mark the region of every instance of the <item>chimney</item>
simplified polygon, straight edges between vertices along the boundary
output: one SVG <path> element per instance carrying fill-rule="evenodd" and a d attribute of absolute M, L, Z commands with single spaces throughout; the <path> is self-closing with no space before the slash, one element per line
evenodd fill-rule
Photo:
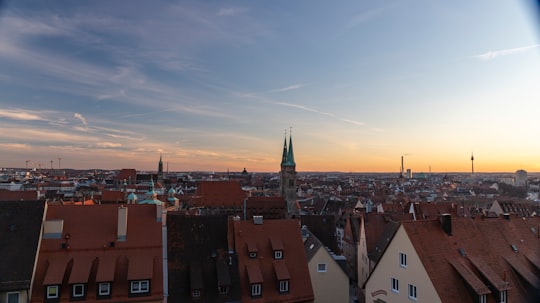
<path fill-rule="evenodd" d="M 443 230 L 450 236 L 452 236 L 452 227 L 451 218 L 451 214 L 447 213 L 445 213 L 440 215 L 440 219 L 442 226 Z"/>
<path fill-rule="evenodd" d="M 127 226 L 128 212 L 128 208 L 122 205 L 122 206 L 118 208 L 118 218 L 117 237 L 117 241 L 126 241 L 127 237 Z"/>
<path fill-rule="evenodd" d="M 253 221 L 255 225 L 262 225 L 263 223 L 263 216 L 253 216 Z"/>

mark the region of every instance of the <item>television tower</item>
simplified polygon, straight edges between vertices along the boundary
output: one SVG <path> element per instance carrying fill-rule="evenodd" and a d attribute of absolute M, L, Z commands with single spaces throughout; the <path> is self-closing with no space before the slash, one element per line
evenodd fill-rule
<path fill-rule="evenodd" d="M 474 157 L 472 153 L 471 154 L 471 175 L 474 175 Z"/>

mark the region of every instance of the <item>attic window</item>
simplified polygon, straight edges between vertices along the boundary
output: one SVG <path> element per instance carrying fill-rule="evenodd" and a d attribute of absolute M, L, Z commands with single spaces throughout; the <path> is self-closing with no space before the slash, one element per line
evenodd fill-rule
<path fill-rule="evenodd" d="M 201 290 L 197 290 L 199 289 L 195 290 L 192 290 L 191 293 L 191 297 L 194 298 L 200 298 L 201 296 Z"/>
<path fill-rule="evenodd" d="M 250 252 L 249 255 L 250 260 L 251 259 L 255 259 L 257 257 L 257 253 L 255 252 Z"/>
<path fill-rule="evenodd" d="M 466 252 L 465 252 L 464 248 L 459 248 L 458 250 L 461 256 L 464 257 L 466 256 Z"/>
<path fill-rule="evenodd" d="M 50 285 L 52 286 L 47 286 L 47 290 L 46 297 L 48 299 L 55 299 L 59 298 L 59 286 L 57 285 Z"/>
<path fill-rule="evenodd" d="M 251 284 L 251 296 L 254 297 L 258 297 L 262 295 L 262 285 L 257 283 L 258 284 Z"/>
<path fill-rule="evenodd" d="M 274 252 L 274 259 L 278 260 L 283 259 L 283 251 L 281 250 L 277 250 L 275 251 Z"/>

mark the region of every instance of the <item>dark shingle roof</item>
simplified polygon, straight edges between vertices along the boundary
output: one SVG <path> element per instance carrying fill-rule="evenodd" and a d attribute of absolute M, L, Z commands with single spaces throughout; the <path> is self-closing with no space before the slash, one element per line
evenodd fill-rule
<path fill-rule="evenodd" d="M 25 289 L 29 289 L 34 264 L 37 253 L 38 244 L 45 205 L 43 201 L 12 201 L 10 202 L 0 202 L 0 292 L 4 291 Z"/>

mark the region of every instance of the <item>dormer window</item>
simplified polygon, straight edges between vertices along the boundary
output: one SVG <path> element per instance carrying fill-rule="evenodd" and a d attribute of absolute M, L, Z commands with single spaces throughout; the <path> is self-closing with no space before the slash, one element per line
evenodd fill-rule
<path fill-rule="evenodd" d="M 499 293 L 499 298 L 500 296 L 499 301 L 501 303 L 507 303 L 507 292 L 508 291 L 504 290 Z"/>
<path fill-rule="evenodd" d="M 110 296 L 111 294 L 111 283 L 109 282 L 102 282 L 98 284 L 98 297 Z"/>
<path fill-rule="evenodd" d="M 150 292 L 150 281 L 148 280 L 139 280 L 137 281 L 131 281 L 130 286 L 130 293 L 133 294 L 149 294 Z"/>
<path fill-rule="evenodd" d="M 46 293 L 46 299 L 58 299 L 60 295 L 59 294 L 59 286 L 57 285 L 49 285 L 51 286 L 47 286 Z"/>
<path fill-rule="evenodd" d="M 254 297 L 258 297 L 262 295 L 262 284 L 258 284 L 259 283 L 255 284 L 251 284 L 251 296 Z"/>
<path fill-rule="evenodd" d="M 192 290 L 191 293 L 191 297 L 195 299 L 199 299 L 201 296 L 201 290 L 197 289 L 196 290 Z"/>
<path fill-rule="evenodd" d="M 283 259 L 284 246 L 282 241 L 280 237 L 278 236 L 271 236 L 270 239 L 271 248 L 272 248 L 274 254 L 274 258 L 275 260 L 279 260 Z"/>
<path fill-rule="evenodd" d="M 288 293 L 289 291 L 289 280 L 280 280 L 279 283 L 279 292 L 282 293 Z"/>
<path fill-rule="evenodd" d="M 227 295 L 229 292 L 229 287 L 227 286 L 219 286 L 218 289 L 219 294 L 222 295 Z"/>
<path fill-rule="evenodd" d="M 85 285 L 83 284 L 73 284 L 72 287 L 72 294 L 71 292 L 72 299 L 83 299 L 85 296 Z"/>

